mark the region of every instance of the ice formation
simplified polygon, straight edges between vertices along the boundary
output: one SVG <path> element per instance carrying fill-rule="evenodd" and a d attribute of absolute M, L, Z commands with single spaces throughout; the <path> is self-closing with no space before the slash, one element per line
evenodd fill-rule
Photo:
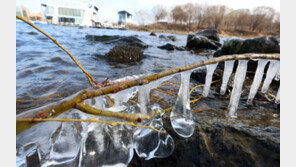
<path fill-rule="evenodd" d="M 229 79 L 232 73 L 234 64 L 235 61 L 233 60 L 231 61 L 225 61 L 224 68 L 223 79 L 220 91 L 220 94 L 223 95 L 225 94 Z"/>
<path fill-rule="evenodd" d="M 190 137 L 193 133 L 195 128 L 193 119 L 192 118 L 192 114 L 190 108 L 189 88 L 190 76 L 192 71 L 181 72 L 181 85 L 178 93 L 178 97 L 174 106 L 171 112 L 170 118 L 171 124 L 175 132 L 179 135 L 186 138 Z"/>
<path fill-rule="evenodd" d="M 263 73 L 264 75 L 264 70 L 266 65 L 269 61 L 270 60 L 260 59 L 262 60 L 258 60 L 258 63 L 254 79 L 253 80 L 252 86 L 251 87 L 250 92 L 248 96 L 247 104 L 252 104 L 252 102 L 255 96 L 262 81 Z"/>
<path fill-rule="evenodd" d="M 239 61 L 235 76 L 234 81 L 233 89 L 232 90 L 229 104 L 228 109 L 229 110 L 228 115 L 229 116 L 234 118 L 237 117 L 236 111 L 238 107 L 241 94 L 243 84 L 245 79 L 247 68 L 247 66 L 248 60 L 239 60 Z"/>
<path fill-rule="evenodd" d="M 269 68 L 268 69 L 265 80 L 264 81 L 261 91 L 263 93 L 267 93 L 269 86 L 274 78 L 278 72 L 280 63 L 280 61 L 276 60 L 270 60 Z"/>
<path fill-rule="evenodd" d="M 174 141 L 172 137 L 167 133 L 159 133 L 150 129 L 138 128 L 135 132 L 133 136 L 134 141 L 135 145 L 135 149 L 139 157 L 146 158 L 144 159 L 148 160 L 152 158 L 164 158 L 170 156 L 174 149 Z M 164 130 L 163 125 L 162 119 L 160 114 L 158 114 L 151 120 L 144 124 L 150 126 L 156 127 L 159 130 Z M 159 107 L 155 106 L 151 107 L 154 111 L 157 110 L 161 110 Z"/>
<path fill-rule="evenodd" d="M 206 97 L 207 97 L 209 92 L 212 80 L 212 77 L 215 70 L 218 64 L 219 63 L 215 63 L 215 64 L 206 65 L 207 71 L 206 79 L 203 92 L 203 96 Z"/>
<path fill-rule="evenodd" d="M 131 160 L 135 151 L 139 156 L 148 160 L 152 158 L 165 158 L 172 154 L 174 147 L 174 139 L 167 133 L 159 133 L 150 129 L 145 128 L 133 127 L 124 125 L 112 126 L 104 124 L 80 122 L 43 122 L 17 135 L 17 147 L 16 158 L 17 166 L 28 166 L 28 157 L 39 159 L 42 166 L 127 166 Z M 154 127 L 159 130 L 164 131 L 161 110 L 157 103 L 151 105 L 149 95 L 151 90 L 167 80 L 171 79 L 175 75 L 171 75 L 146 84 L 130 88 L 110 95 L 114 100 L 114 104 L 111 108 L 107 104 L 107 96 L 102 96 L 91 99 L 85 100 L 86 103 L 96 108 L 117 112 L 134 113 L 139 113 L 151 116 L 154 110 L 159 112 L 151 119 L 144 122 L 143 125 Z M 189 91 L 190 77 L 192 70 L 181 73 L 181 84 L 175 104 L 170 114 L 170 119 L 172 127 L 177 134 L 182 137 L 187 138 L 193 135 L 195 127 L 190 107 L 190 98 Z M 233 87 L 228 108 L 229 109 L 228 116 L 232 117 L 236 117 L 236 110 L 237 110 L 246 73 L 248 60 L 239 60 L 238 66 L 235 74 Z M 247 103 L 251 103 L 261 83 L 265 66 L 269 60 L 259 60 L 254 80 L 252 84 Z M 123 121 L 115 118 L 96 116 L 87 114 L 75 109 L 72 109 L 56 117 L 60 118 L 85 119 L 96 119 L 108 121 Z M 266 92 L 273 78 L 280 80 L 280 74 L 279 61 L 272 60 L 268 69 L 267 75 L 263 85 L 262 92 Z M 229 78 L 233 70 L 234 61 L 225 61 L 223 79 L 220 93 L 225 94 Z M 207 65 L 207 72 L 206 81 L 203 92 L 203 96 L 207 96 L 211 85 L 213 73 L 218 64 Z M 131 105 L 127 103 L 130 98 L 135 97 L 138 91 L 138 101 L 136 105 Z M 16 117 L 33 117 L 30 113 L 25 112 Z M 279 87 L 275 102 L 280 104 L 280 89 Z M 118 81 L 124 81 L 123 79 Z"/>

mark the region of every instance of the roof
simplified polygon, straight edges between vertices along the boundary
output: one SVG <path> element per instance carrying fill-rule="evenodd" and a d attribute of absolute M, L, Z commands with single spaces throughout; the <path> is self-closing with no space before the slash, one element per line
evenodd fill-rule
<path fill-rule="evenodd" d="M 133 15 L 128 12 L 124 10 L 122 10 L 117 13 L 119 14 L 125 14 L 125 12 L 128 16 Z"/>

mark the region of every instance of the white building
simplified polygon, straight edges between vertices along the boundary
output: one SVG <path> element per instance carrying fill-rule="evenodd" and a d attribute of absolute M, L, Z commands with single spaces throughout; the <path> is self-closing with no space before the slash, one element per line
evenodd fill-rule
<path fill-rule="evenodd" d="M 98 13 L 99 9 L 96 4 L 95 4 L 91 2 L 80 2 L 68 0 L 62 0 L 64 1 L 58 0 L 43 0 L 41 3 L 42 10 L 45 17 L 48 23 L 55 24 L 70 25 L 89 26 L 87 27 L 95 26 L 95 22 L 98 22 Z"/>
<path fill-rule="evenodd" d="M 118 24 L 121 25 L 125 25 L 129 23 L 132 23 L 132 14 L 131 14 L 128 12 L 124 10 L 118 12 L 119 17 Z"/>

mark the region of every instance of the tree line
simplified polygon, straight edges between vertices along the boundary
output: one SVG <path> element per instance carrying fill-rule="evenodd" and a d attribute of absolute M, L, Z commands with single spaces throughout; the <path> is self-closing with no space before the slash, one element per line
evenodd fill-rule
<path fill-rule="evenodd" d="M 191 28 L 203 29 L 212 28 L 223 30 L 245 31 L 262 32 L 280 32 L 280 13 L 276 11 L 272 7 L 259 6 L 252 10 L 247 9 L 243 9 L 235 10 L 230 8 L 223 5 L 217 5 L 207 6 L 198 4 L 186 3 L 188 4 L 174 6 L 173 8 L 169 10 L 165 6 L 157 5 L 149 12 L 143 10 L 135 12 L 135 17 L 138 24 L 142 25 L 147 24 L 151 19 L 155 23 L 169 23 L 182 25 L 186 25 Z"/>

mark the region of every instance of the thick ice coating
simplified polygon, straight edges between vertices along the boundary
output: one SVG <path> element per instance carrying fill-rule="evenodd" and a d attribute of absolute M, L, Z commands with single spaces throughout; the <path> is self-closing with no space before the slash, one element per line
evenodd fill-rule
<path fill-rule="evenodd" d="M 189 88 L 190 76 L 192 71 L 181 72 L 181 84 L 176 102 L 171 112 L 170 118 L 171 124 L 175 132 L 179 135 L 185 138 L 191 137 L 193 133 L 195 128 L 194 122 L 192 118 L 192 114 L 190 108 Z"/>
<path fill-rule="evenodd" d="M 229 112 L 228 111 L 228 116 L 235 118 L 237 117 L 237 116 L 236 112 L 238 107 L 241 94 L 242 88 L 245 79 L 247 68 L 247 66 L 248 60 L 239 60 L 239 61 L 235 76 L 234 81 L 233 89 L 232 90 L 229 104 L 228 108 Z"/>
<path fill-rule="evenodd" d="M 264 81 L 261 91 L 263 93 L 267 93 L 269 87 L 271 83 L 278 71 L 280 63 L 280 61 L 276 60 L 270 60 L 269 68 L 268 69 L 265 80 Z"/>
<path fill-rule="evenodd" d="M 223 77 L 222 86 L 221 84 L 220 94 L 223 95 L 225 94 L 229 79 L 232 73 L 234 64 L 235 61 L 233 60 L 231 61 L 225 61 L 224 68 Z"/>
<path fill-rule="evenodd" d="M 264 75 L 264 71 L 266 64 L 270 61 L 268 60 L 262 59 L 258 61 L 258 63 L 254 79 L 253 80 L 252 86 L 251 87 L 250 92 L 248 96 L 247 104 L 252 104 L 252 102 L 255 96 L 262 81 L 263 73 Z"/>
<path fill-rule="evenodd" d="M 207 97 L 209 92 L 212 80 L 212 77 L 215 70 L 218 64 L 219 63 L 215 63 L 215 64 L 206 65 L 207 71 L 206 79 L 203 91 L 203 96 L 206 97 Z"/>

